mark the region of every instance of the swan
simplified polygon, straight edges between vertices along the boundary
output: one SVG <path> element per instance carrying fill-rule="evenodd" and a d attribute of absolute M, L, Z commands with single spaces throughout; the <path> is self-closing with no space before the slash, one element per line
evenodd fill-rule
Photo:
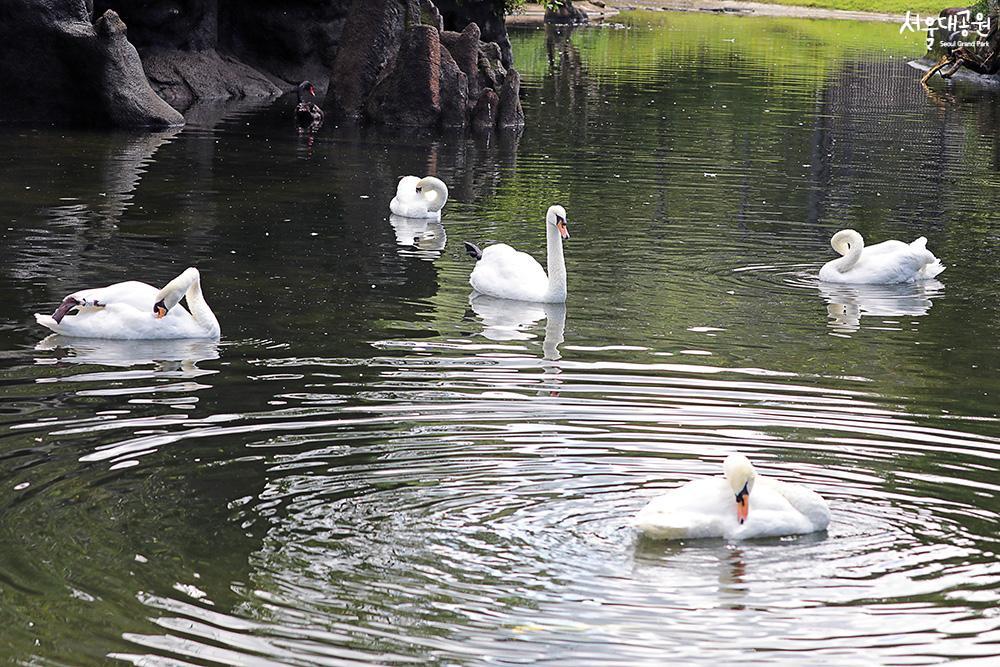
<path fill-rule="evenodd" d="M 505 299 L 549 303 L 565 303 L 567 294 L 566 270 L 562 246 L 563 239 L 569 239 L 565 209 L 557 204 L 549 207 L 546 216 L 548 274 L 534 258 L 505 244 L 496 244 L 481 250 L 473 243 L 465 242 L 467 253 L 478 261 L 470 277 L 470 284 L 478 293 Z"/>
<path fill-rule="evenodd" d="M 444 182 L 437 178 L 429 176 L 422 178 L 411 176 L 404 176 L 398 183 L 396 196 L 390 201 L 390 210 L 395 215 L 412 218 L 428 218 L 439 219 L 441 211 L 448 199 L 448 189 Z"/>
<path fill-rule="evenodd" d="M 36 321 L 55 332 L 66 336 L 123 340 L 200 338 L 217 339 L 220 335 L 219 323 L 202 295 L 199 271 L 193 267 L 187 269 L 161 289 L 136 281 L 123 282 L 101 288 L 81 290 L 67 296 L 52 315 L 35 314 Z M 189 311 L 179 304 L 179 300 L 186 297 Z"/>
<path fill-rule="evenodd" d="M 926 247 L 927 238 L 921 237 L 908 244 L 893 239 L 865 248 L 863 237 L 856 230 L 846 229 L 838 232 L 831 238 L 831 245 L 842 257 L 826 263 L 819 272 L 819 279 L 826 282 L 864 284 L 889 284 L 911 282 L 934 278 L 946 268 Z"/>
<path fill-rule="evenodd" d="M 295 110 L 295 120 L 300 131 L 314 132 L 320 129 L 323 123 L 325 114 L 315 102 L 316 91 L 312 83 L 308 81 L 302 81 L 297 88 L 298 103 Z"/>
<path fill-rule="evenodd" d="M 825 500 L 816 493 L 800 485 L 773 480 L 757 474 L 749 459 L 741 453 L 729 454 L 723 465 L 724 476 L 693 480 L 654 499 L 637 514 L 632 523 L 645 535 L 657 539 L 709 538 L 718 537 L 734 540 L 802 534 L 825 530 L 830 522 L 830 510 Z"/>

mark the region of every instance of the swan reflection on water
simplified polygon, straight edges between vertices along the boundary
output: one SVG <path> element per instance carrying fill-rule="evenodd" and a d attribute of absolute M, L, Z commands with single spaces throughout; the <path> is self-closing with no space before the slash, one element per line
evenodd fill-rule
<path fill-rule="evenodd" d="M 212 374 L 218 371 L 201 369 L 196 365 L 200 362 L 219 358 L 219 341 L 203 339 L 155 340 L 111 340 L 71 337 L 53 334 L 36 343 L 35 350 L 53 353 L 44 361 L 53 360 L 78 364 L 97 365 L 124 368 L 143 365 L 154 365 L 157 371 L 175 373 L 188 377 Z"/>
<path fill-rule="evenodd" d="M 564 340 L 566 308 L 564 303 L 546 303 L 518 301 L 498 298 L 473 292 L 470 296 L 470 304 L 474 312 L 484 325 L 482 335 L 494 341 L 531 340 L 537 336 L 531 330 L 541 320 L 546 319 L 543 347 L 544 360 L 557 360 L 561 358 L 558 347 Z"/>
<path fill-rule="evenodd" d="M 843 331 L 858 331 L 861 327 L 861 316 L 892 317 L 926 315 L 933 304 L 931 298 L 943 292 L 944 285 L 936 280 L 887 285 L 858 285 L 819 283 L 820 296 L 826 301 L 830 327 Z"/>
<path fill-rule="evenodd" d="M 444 227 L 439 220 L 423 218 L 412 218 L 391 214 L 389 217 L 389 221 L 393 228 L 400 254 L 409 254 L 418 256 L 428 259 L 435 259 L 439 257 L 445 246 L 447 238 Z"/>

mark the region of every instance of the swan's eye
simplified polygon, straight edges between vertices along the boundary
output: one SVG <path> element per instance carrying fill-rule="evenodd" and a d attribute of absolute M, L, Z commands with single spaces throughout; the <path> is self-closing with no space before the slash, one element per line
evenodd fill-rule
<path fill-rule="evenodd" d="M 744 485 L 741 491 L 735 495 L 736 500 L 738 503 L 742 503 L 745 497 L 749 495 L 748 482 L 744 484 Z"/>
<path fill-rule="evenodd" d="M 851 248 L 851 244 L 849 243 L 847 243 L 847 248 L 849 249 Z"/>

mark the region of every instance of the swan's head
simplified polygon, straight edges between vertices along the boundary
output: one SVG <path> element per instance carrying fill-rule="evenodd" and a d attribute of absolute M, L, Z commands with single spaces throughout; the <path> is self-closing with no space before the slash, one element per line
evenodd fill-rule
<path fill-rule="evenodd" d="M 157 295 L 152 314 L 159 320 L 166 316 L 170 309 L 176 306 L 185 295 L 191 286 L 200 281 L 200 274 L 197 268 L 190 267 L 162 288 Z"/>
<path fill-rule="evenodd" d="M 549 207 L 546 218 L 547 224 L 553 225 L 559 233 L 562 239 L 570 239 L 567 226 L 566 211 L 561 205 L 554 205 Z"/>
<path fill-rule="evenodd" d="M 72 295 L 67 297 L 63 301 L 53 314 L 52 318 L 57 324 L 61 322 L 68 313 L 78 306 L 82 304 L 82 302 Z"/>
<path fill-rule="evenodd" d="M 747 457 L 741 454 L 736 453 L 728 455 L 724 463 L 724 475 L 734 494 L 738 519 L 741 524 L 746 521 L 749 513 L 749 498 L 753 488 L 756 476 L 755 469 Z"/>
<path fill-rule="evenodd" d="M 841 255 L 845 255 L 854 250 L 859 248 L 863 248 L 863 237 L 856 231 L 852 229 L 847 229 L 837 232 L 831 239 L 831 245 L 836 252 Z"/>
<path fill-rule="evenodd" d="M 317 95 L 313 84 L 307 80 L 300 83 L 297 88 L 299 101 L 301 102 L 307 99 L 307 96 L 313 98 Z"/>
<path fill-rule="evenodd" d="M 428 210 L 433 211 L 440 211 L 445 204 L 448 198 L 448 189 L 445 183 L 436 177 L 429 176 L 421 179 L 416 183 L 416 191 L 424 197 L 427 202 Z"/>

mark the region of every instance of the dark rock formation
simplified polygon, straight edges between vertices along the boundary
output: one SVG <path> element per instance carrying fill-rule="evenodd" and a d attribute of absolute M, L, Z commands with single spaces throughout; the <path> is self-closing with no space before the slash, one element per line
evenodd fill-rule
<path fill-rule="evenodd" d="M 500 50 L 500 59 L 504 67 L 509 69 L 513 64 L 512 49 L 506 28 L 503 0 L 434 0 L 442 15 L 445 29 L 461 33 L 469 24 L 476 23 L 481 33 L 483 41 L 496 43 Z"/>
<path fill-rule="evenodd" d="M 184 121 L 164 100 L 184 111 L 196 101 L 239 98 L 273 98 L 308 78 L 327 96 L 324 105 L 333 116 L 410 127 L 459 127 L 494 119 L 505 126 L 523 124 L 517 75 L 511 76 L 510 47 L 503 21 L 502 0 L 438 0 L 446 12 L 440 12 L 435 0 L 209 0 L 0 0 L 0 119 L 124 126 L 177 124 Z M 461 26 L 461 32 L 445 30 L 445 25 Z M 94 24 L 93 15 L 104 15 Z"/>
<path fill-rule="evenodd" d="M 259 0 L 94 0 L 96 9 L 114 8 L 128 24 L 132 41 L 141 55 L 149 80 L 159 94 L 179 108 L 186 108 L 195 100 L 253 97 L 275 97 L 304 79 L 314 80 L 321 89 L 325 89 L 349 4 L 346 0 L 284 0 L 280 3 Z"/>
<path fill-rule="evenodd" d="M 93 24 L 86 0 L 2 0 L 0 7 L 0 119 L 29 122 L 129 127 L 164 127 L 183 123 L 183 117 L 155 94 L 144 76 L 139 56 L 127 39 L 125 26 L 115 12 L 106 12 Z"/>
<path fill-rule="evenodd" d="M 403 65 L 392 68 L 384 78 L 377 84 L 370 97 L 367 109 L 367 116 L 389 125 L 396 125 L 426 127 L 434 125 L 438 120 L 441 113 L 441 48 L 436 29 L 430 26 L 419 25 L 404 31 L 396 62 Z"/>
<path fill-rule="evenodd" d="M 344 28 L 345 37 L 332 64 L 331 81 L 324 107 L 332 115 L 353 118 L 359 117 L 380 73 L 389 61 L 394 60 L 399 49 L 399 37 L 402 33 L 407 12 L 407 2 L 399 0 L 356 0 L 355 5 L 357 10 L 350 13 Z"/>
<path fill-rule="evenodd" d="M 523 113 L 519 97 L 520 80 L 516 73 L 502 64 L 502 52 L 499 45 L 482 43 L 479 27 L 471 22 L 459 33 L 439 29 L 443 19 L 430 0 L 356 0 L 356 9 L 349 18 L 332 70 L 331 84 L 324 107 L 335 110 L 342 116 L 388 125 L 418 127 L 464 127 L 471 123 L 483 129 L 490 118 L 505 127 L 523 127 Z"/>

